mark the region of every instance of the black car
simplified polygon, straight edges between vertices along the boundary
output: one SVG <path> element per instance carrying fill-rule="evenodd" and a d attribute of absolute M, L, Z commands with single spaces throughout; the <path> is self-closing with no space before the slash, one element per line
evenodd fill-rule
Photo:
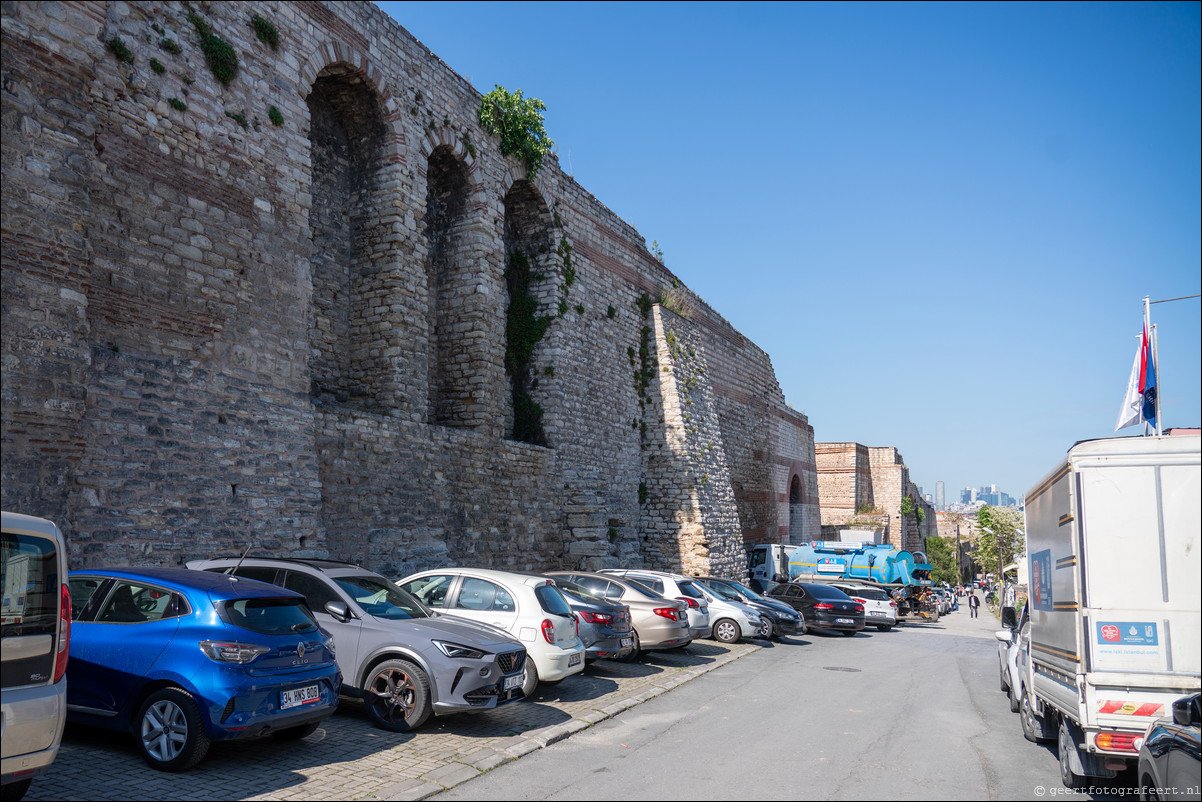
<path fill-rule="evenodd" d="M 783 602 L 802 613 L 807 627 L 837 630 L 848 636 L 853 636 L 865 626 L 865 608 L 837 588 L 821 584 L 787 583 L 773 587 L 769 595 L 772 599 Z"/>
<path fill-rule="evenodd" d="M 1160 799 L 1166 796 L 1183 799 L 1199 799 L 1199 779 L 1202 762 L 1202 704 L 1198 693 L 1174 701 L 1172 708 L 1172 718 L 1159 718 L 1148 727 L 1139 755 L 1139 784 L 1141 799 Z"/>
<path fill-rule="evenodd" d="M 712 577 L 697 577 L 694 581 L 699 581 L 722 599 L 741 603 L 751 607 L 761 615 L 760 637 L 767 639 L 789 635 L 806 635 L 806 625 L 803 616 L 789 605 L 766 597 L 747 586 L 732 580 Z"/>

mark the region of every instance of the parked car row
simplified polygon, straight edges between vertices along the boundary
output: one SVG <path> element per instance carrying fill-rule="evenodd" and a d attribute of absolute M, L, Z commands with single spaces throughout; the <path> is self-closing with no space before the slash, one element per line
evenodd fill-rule
<path fill-rule="evenodd" d="M 64 538 L 49 521 L 4 513 L 4 785 L 6 798 L 19 798 L 33 777 L 48 768 L 57 752 L 64 719 L 129 733 L 148 766 L 178 772 L 200 763 L 213 741 L 270 735 L 289 740 L 305 738 L 336 710 L 340 696 L 359 697 L 370 720 L 381 728 L 401 732 L 419 728 L 433 716 L 484 711 L 531 697 L 540 682 L 561 683 L 597 659 L 633 660 L 646 651 L 682 648 L 703 637 L 731 644 L 745 638 L 779 638 L 826 626 L 852 635 L 865 625 L 865 600 L 853 600 L 833 586 L 781 585 L 767 597 L 734 580 L 639 569 L 539 574 L 469 568 L 432 569 L 394 580 L 356 565 L 336 561 L 247 557 L 190 561 L 185 568 L 104 568 L 67 572 Z"/>

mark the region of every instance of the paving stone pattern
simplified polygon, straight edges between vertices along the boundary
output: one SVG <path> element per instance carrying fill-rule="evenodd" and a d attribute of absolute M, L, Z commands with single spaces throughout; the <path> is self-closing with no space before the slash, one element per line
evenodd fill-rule
<path fill-rule="evenodd" d="M 542 684 L 533 699 L 478 714 L 435 718 L 415 734 L 390 733 L 372 726 L 360 702 L 346 699 L 317 732 L 300 742 L 278 742 L 268 737 L 245 742 L 215 743 L 199 767 L 180 775 L 151 770 L 138 755 L 132 737 L 89 727 L 68 725 L 59 755 L 50 773 L 34 781 L 26 800 L 155 800 L 422 799 L 587 728 L 760 648 L 751 642 L 728 646 L 711 641 L 699 641 L 681 650 L 648 653 L 632 664 L 603 660 L 587 665 L 585 672 L 555 685 Z"/>

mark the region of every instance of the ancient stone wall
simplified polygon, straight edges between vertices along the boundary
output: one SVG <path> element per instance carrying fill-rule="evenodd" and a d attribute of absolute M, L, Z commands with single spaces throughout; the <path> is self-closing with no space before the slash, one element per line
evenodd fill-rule
<path fill-rule="evenodd" d="M 636 566 L 739 574 L 741 542 L 798 542 L 820 532 L 813 432 L 806 418 L 786 405 L 768 358 L 648 253 L 643 238 L 549 160 L 533 179 L 477 123 L 481 94 L 373 4 L 345 2 L 178 3 L 62 2 L 3 6 L 3 507 L 55 518 L 69 535 L 73 565 L 160 564 L 240 552 L 350 559 L 395 574 L 455 562 L 514 568 Z M 509 357 L 507 312 L 523 281 L 549 326 L 520 363 Z M 237 73 L 224 84 L 210 69 L 198 33 L 207 27 L 237 54 Z M 278 48 L 257 38 L 250 18 L 261 14 L 279 33 Z M 669 444 L 668 409 L 690 414 L 682 438 Z M 656 304 L 674 292 L 691 301 L 683 316 Z M 668 331 L 693 351 L 672 354 Z"/>

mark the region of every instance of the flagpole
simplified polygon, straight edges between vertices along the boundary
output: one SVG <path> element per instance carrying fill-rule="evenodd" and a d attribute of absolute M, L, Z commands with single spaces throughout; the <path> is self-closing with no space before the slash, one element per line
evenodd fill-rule
<path fill-rule="evenodd" d="M 1150 339 L 1150 296 L 1145 296 L 1143 300 L 1143 331 Z M 1142 405 L 1141 407 L 1141 418 L 1144 424 L 1143 431 L 1144 436 L 1148 436 L 1149 432 L 1147 420 L 1143 418 Z M 1141 379 L 1141 389 L 1142 389 L 1144 378 L 1147 374 L 1146 364 Z M 1150 348 L 1150 341 L 1144 345 Z M 1141 396 L 1141 406 L 1144 399 Z M 1153 429 L 1153 435 L 1156 431 Z M 1149 356 L 1145 353 L 1145 357 Z"/>
<path fill-rule="evenodd" d="M 1157 334 L 1156 325 L 1151 326 L 1151 343 L 1153 364 L 1157 366 L 1155 406 L 1156 414 L 1156 435 L 1159 436 L 1163 434 L 1163 430 L 1160 406 L 1160 398 L 1162 394 L 1163 387 L 1158 364 L 1157 345 Z"/>

